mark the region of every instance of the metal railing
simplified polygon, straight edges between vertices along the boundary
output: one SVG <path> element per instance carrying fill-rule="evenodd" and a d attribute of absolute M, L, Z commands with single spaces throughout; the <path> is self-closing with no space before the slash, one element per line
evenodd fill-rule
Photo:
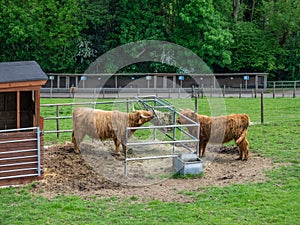
<path fill-rule="evenodd" d="M 127 112 L 129 112 L 129 104 L 135 100 L 118 100 L 120 101 L 116 101 L 96 102 L 78 102 L 70 103 L 50 104 L 42 104 L 39 106 L 43 108 L 46 107 L 51 108 L 51 107 L 55 108 L 55 116 L 44 116 L 44 121 L 55 120 L 56 122 L 56 130 L 45 130 L 44 133 L 45 134 L 57 133 L 57 137 L 60 137 L 60 133 L 72 132 L 71 128 L 66 130 L 61 130 L 60 121 L 62 119 L 72 120 L 72 115 L 62 116 L 60 114 L 60 108 L 63 107 L 69 107 L 82 106 L 91 107 L 95 109 L 97 105 L 116 104 L 122 104 L 126 103 L 127 105 Z"/>
<path fill-rule="evenodd" d="M 173 158 L 178 157 L 179 153 L 175 154 L 176 144 L 182 147 L 190 153 L 194 153 L 199 156 L 199 144 L 200 124 L 194 121 L 180 113 L 176 111 L 172 105 L 162 99 L 158 98 L 155 96 L 145 96 L 143 97 L 136 97 L 136 101 L 139 103 L 140 109 L 145 109 L 153 112 L 160 125 L 155 124 L 151 126 L 135 127 L 126 127 L 126 146 L 130 147 L 131 146 L 155 145 L 160 144 L 167 144 L 172 145 L 172 154 L 138 157 L 129 157 L 125 153 L 124 166 L 124 176 L 127 176 L 127 163 L 131 161 L 135 161 L 152 160 L 158 159 Z M 153 140 L 141 141 L 134 141 L 127 135 L 132 130 L 144 130 L 153 131 Z M 164 110 L 164 113 L 171 115 L 171 121 L 167 124 L 159 118 L 156 113 L 158 109 Z M 176 120 L 177 116 L 181 116 L 188 120 L 191 124 L 180 125 L 176 124 Z M 187 127 L 192 127 L 196 128 L 196 132 L 195 136 L 186 131 Z M 163 140 L 157 139 L 157 135 L 156 131 L 161 132 L 167 140 Z M 181 138 L 177 137 L 176 131 L 184 135 L 180 135 Z M 194 144 L 193 147 L 186 144 Z M 171 133 L 170 135 L 168 132 L 168 128 Z"/>
<path fill-rule="evenodd" d="M 39 127 L 30 127 L 26 128 L 1 130 L 0 129 L 0 133 L 8 133 L 19 132 L 22 134 L 20 131 L 31 131 L 36 132 L 36 138 L 23 138 L 19 137 L 16 139 L 5 141 L 0 141 L 0 180 L 16 178 L 39 176 L 41 175 L 41 156 L 40 145 L 41 141 L 40 138 L 41 132 Z M 25 143 L 31 141 L 36 142 L 36 148 L 29 148 L 31 147 L 26 148 L 26 144 L 20 148 L 19 146 L 17 150 L 4 150 L 6 151 L 1 150 L 1 146 L 14 143 Z M 37 171 L 34 173 L 26 173 L 26 171 Z M 4 175 L 6 174 L 16 174 L 14 175 Z M 27 154 L 31 152 L 33 154 Z"/>

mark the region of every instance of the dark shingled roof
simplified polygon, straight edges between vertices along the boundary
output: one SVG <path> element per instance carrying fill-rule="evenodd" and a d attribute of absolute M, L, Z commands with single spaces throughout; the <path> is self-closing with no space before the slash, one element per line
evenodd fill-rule
<path fill-rule="evenodd" d="M 47 76 L 42 70 L 37 62 L 33 61 L 21 61 L 19 62 L 4 62 L 0 63 L 0 83 L 15 82 L 31 81 L 48 80 Z"/>

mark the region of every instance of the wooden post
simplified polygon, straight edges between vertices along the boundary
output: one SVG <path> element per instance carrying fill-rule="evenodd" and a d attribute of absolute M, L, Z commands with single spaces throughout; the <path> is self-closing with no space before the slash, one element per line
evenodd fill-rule
<path fill-rule="evenodd" d="M 201 89 L 201 97 L 203 100 L 204 96 L 204 84 L 202 84 Z"/>
<path fill-rule="evenodd" d="M 225 90 L 226 86 L 224 84 L 223 89 L 223 98 L 225 98 Z"/>
<path fill-rule="evenodd" d="M 294 81 L 293 95 L 293 98 L 297 97 L 296 96 L 296 81 Z"/>
<path fill-rule="evenodd" d="M 60 127 L 59 120 L 58 116 L 59 118 L 59 107 L 60 106 L 56 105 L 56 118 L 57 116 L 56 121 L 56 130 L 59 131 Z M 59 136 L 59 132 L 57 132 L 57 136 L 59 139 L 60 134 Z"/>
<path fill-rule="evenodd" d="M 34 91 L 35 111 L 35 116 L 36 120 L 34 126 L 40 126 L 41 129 L 41 125 L 39 124 L 40 122 L 40 89 L 38 89 Z M 43 130 L 42 128 L 41 130 Z"/>
<path fill-rule="evenodd" d="M 276 92 L 275 87 L 276 83 L 274 81 L 273 83 L 273 98 L 275 98 L 275 90 Z"/>
<path fill-rule="evenodd" d="M 20 91 L 17 91 L 17 113 L 16 111 L 17 115 L 17 129 L 21 128 L 20 127 L 20 110 L 21 112 L 20 107 Z"/>
<path fill-rule="evenodd" d="M 239 98 L 243 97 L 242 96 L 242 84 L 240 84 Z"/>
<path fill-rule="evenodd" d="M 129 102 L 127 98 L 126 101 L 126 109 L 128 114 L 130 111 L 129 106 Z M 134 104 L 134 103 L 133 102 L 133 104 Z"/>
<path fill-rule="evenodd" d="M 263 92 L 261 92 L 261 124 L 265 123 L 264 122 L 264 99 Z"/>
<path fill-rule="evenodd" d="M 198 98 L 196 97 L 194 97 L 195 101 L 195 113 L 198 113 Z"/>
<path fill-rule="evenodd" d="M 115 76 L 115 88 L 119 87 L 118 86 L 118 78 L 116 74 Z"/>

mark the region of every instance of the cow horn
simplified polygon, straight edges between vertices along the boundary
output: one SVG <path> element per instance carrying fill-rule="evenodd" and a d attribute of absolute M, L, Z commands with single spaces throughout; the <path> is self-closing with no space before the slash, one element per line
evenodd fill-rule
<path fill-rule="evenodd" d="M 150 118 L 153 116 L 146 116 L 142 114 L 141 115 L 142 118 L 147 118 L 145 119 Z"/>

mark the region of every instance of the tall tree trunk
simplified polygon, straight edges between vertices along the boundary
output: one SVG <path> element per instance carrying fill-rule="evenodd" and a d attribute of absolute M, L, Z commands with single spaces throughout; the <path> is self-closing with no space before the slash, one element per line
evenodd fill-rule
<path fill-rule="evenodd" d="M 234 22 L 237 22 L 238 18 L 238 15 L 240 7 L 240 0 L 233 0 L 233 16 Z"/>
<path fill-rule="evenodd" d="M 252 23 L 254 15 L 255 5 L 256 1 L 254 0 L 252 0 L 251 11 L 250 20 Z"/>

